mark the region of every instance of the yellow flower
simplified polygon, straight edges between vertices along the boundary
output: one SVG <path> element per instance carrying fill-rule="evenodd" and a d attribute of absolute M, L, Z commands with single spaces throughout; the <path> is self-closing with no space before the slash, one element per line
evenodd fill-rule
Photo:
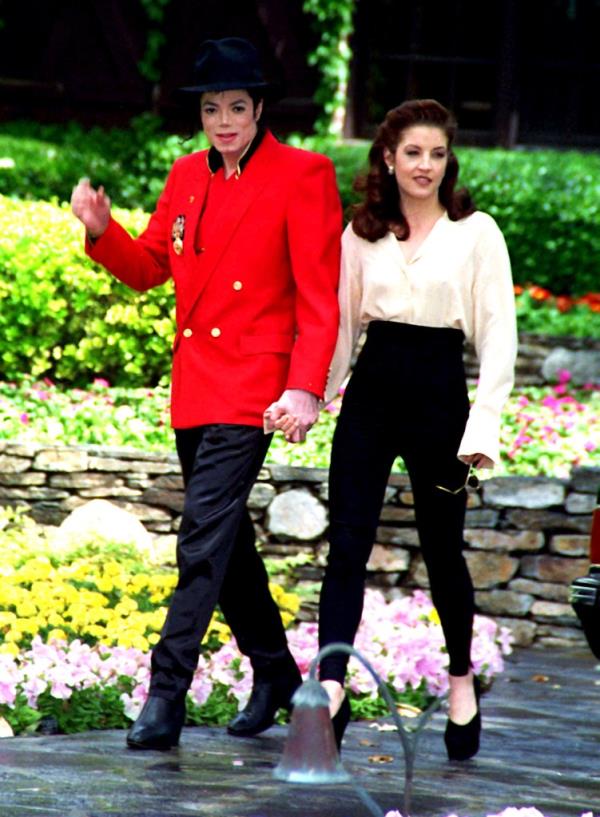
<path fill-rule="evenodd" d="M 440 625 L 441 624 L 438 612 L 435 608 L 432 608 L 430 612 L 428 617 L 431 622 L 436 625 Z"/>
<path fill-rule="evenodd" d="M 129 584 L 128 592 L 135 594 L 139 593 L 146 588 L 149 584 L 149 577 L 144 574 L 138 574 L 131 577 Z"/>
<path fill-rule="evenodd" d="M 48 634 L 48 641 L 56 640 L 67 641 L 68 639 L 66 634 L 64 630 L 60 629 L 52 629 Z"/>
<path fill-rule="evenodd" d="M 297 613 L 300 607 L 300 599 L 298 595 L 288 592 L 284 592 L 280 597 L 278 601 L 279 606 L 290 611 L 292 613 Z"/>
<path fill-rule="evenodd" d="M 20 581 L 24 583 L 29 583 L 33 581 L 48 579 L 54 571 L 48 559 L 40 556 L 29 560 L 22 565 L 17 572 Z"/>
<path fill-rule="evenodd" d="M 116 613 L 125 617 L 133 611 L 138 609 L 136 603 L 132 598 L 126 597 L 117 604 L 114 609 Z"/>
<path fill-rule="evenodd" d="M 105 575 L 110 576 L 116 576 L 121 574 L 122 568 L 120 564 L 113 560 L 105 563 L 103 567 L 103 571 Z"/>
<path fill-rule="evenodd" d="M 0 654 L 6 654 L 11 655 L 15 657 L 19 655 L 21 651 L 18 645 L 14 643 L 4 642 L 6 643 L 0 644 Z"/>
<path fill-rule="evenodd" d="M 18 606 L 17 611 L 20 617 L 26 618 L 34 616 L 38 611 L 36 606 L 30 598 L 28 598 L 21 602 Z"/>
<path fill-rule="evenodd" d="M 114 588 L 114 583 L 112 579 L 107 577 L 100 577 L 95 580 L 95 583 L 99 591 L 106 593 L 110 593 Z"/>
<path fill-rule="evenodd" d="M 28 618 L 20 618 L 18 623 L 18 627 L 23 634 L 27 633 L 33 635 L 37 634 L 39 630 L 39 625 L 36 619 Z"/>
<path fill-rule="evenodd" d="M 64 620 L 62 616 L 57 613 L 53 612 L 48 615 L 47 621 L 50 626 L 57 627 L 64 625 Z"/>
<path fill-rule="evenodd" d="M 105 628 L 100 626 L 96 624 L 90 624 L 86 629 L 86 633 L 95 638 L 99 640 L 106 636 L 106 632 Z"/>

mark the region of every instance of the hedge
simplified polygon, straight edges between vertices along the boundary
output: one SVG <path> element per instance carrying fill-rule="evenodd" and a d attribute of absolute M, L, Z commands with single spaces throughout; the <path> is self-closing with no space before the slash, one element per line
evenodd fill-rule
<path fill-rule="evenodd" d="M 523 284 L 532 282 L 559 294 L 579 295 L 598 290 L 600 263 L 600 155 L 570 151 L 508 151 L 497 149 L 458 148 L 461 165 L 461 181 L 469 187 L 479 208 L 494 216 L 505 234 L 511 255 L 515 282 Z M 60 127 L 21 122 L 4 124 L 0 141 L 0 192 L 13 197 L 68 200 L 72 187 L 82 175 L 90 176 L 95 184 L 104 184 L 116 204 L 129 208 L 152 209 L 170 166 L 176 157 L 202 145 L 202 135 L 186 143 L 181 137 L 160 133 L 158 120 L 145 115 L 133 121 L 130 129 L 101 130 L 97 128 L 85 131 L 77 124 Z M 290 137 L 289 142 L 322 151 L 332 158 L 336 166 L 343 204 L 346 208 L 353 200 L 352 181 L 365 164 L 368 145 L 363 142 L 340 144 L 316 138 Z"/>
<path fill-rule="evenodd" d="M 175 159 L 206 144 L 202 133 L 191 138 L 165 134 L 159 130 L 157 118 L 149 115 L 143 115 L 133 120 L 131 128 L 104 130 L 98 127 L 85 130 L 75 122 L 64 126 L 19 122 L 3 123 L 3 132 L 0 136 L 0 194 L 23 199 L 68 201 L 73 187 L 82 176 L 89 176 L 96 185 L 103 184 L 115 203 L 124 208 L 151 211 L 161 191 L 168 171 Z"/>

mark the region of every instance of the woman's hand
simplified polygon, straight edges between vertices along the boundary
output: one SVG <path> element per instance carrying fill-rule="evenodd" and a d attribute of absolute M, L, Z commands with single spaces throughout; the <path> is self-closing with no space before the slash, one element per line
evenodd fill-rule
<path fill-rule="evenodd" d="M 476 453 L 471 455 L 464 455 L 460 457 L 461 461 L 472 466 L 474 468 L 489 468 L 493 467 L 493 462 L 485 455 L 481 453 Z"/>
<path fill-rule="evenodd" d="M 72 213 L 84 224 L 88 237 L 93 240 L 99 238 L 109 225 L 111 203 L 102 186 L 96 191 L 91 185 L 89 179 L 83 178 L 73 190 L 71 200 Z"/>

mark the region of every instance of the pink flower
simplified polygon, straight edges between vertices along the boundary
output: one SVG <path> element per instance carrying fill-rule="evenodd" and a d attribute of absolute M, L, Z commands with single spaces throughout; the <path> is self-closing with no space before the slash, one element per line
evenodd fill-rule
<path fill-rule="evenodd" d="M 28 424 L 29 422 L 29 415 L 25 412 L 21 414 L 19 420 L 24 424 Z"/>
<path fill-rule="evenodd" d="M 568 382 L 571 378 L 571 373 L 570 371 L 565 369 L 561 369 L 558 373 L 558 377 L 559 383 L 564 383 Z"/>

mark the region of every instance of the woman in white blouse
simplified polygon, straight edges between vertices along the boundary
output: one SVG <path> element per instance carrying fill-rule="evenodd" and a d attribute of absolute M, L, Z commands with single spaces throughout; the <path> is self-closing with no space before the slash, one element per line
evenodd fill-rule
<path fill-rule="evenodd" d="M 353 642 L 362 612 L 366 566 L 375 537 L 386 486 L 394 459 L 401 455 L 410 475 L 418 533 L 433 600 L 441 620 L 449 657 L 449 715 L 444 739 L 450 760 L 465 760 L 478 752 L 481 725 L 478 680 L 473 676 L 470 660 L 474 599 L 473 586 L 463 554 L 463 529 L 470 467 L 491 468 L 499 459 L 500 412 L 512 386 L 516 347 L 516 320 L 509 258 L 502 234 L 491 216 L 475 210 L 467 190 L 455 190 L 459 164 L 451 148 L 457 125 L 451 113 L 434 100 L 412 100 L 390 111 L 378 130 L 369 154 L 369 172 L 357 187 L 365 194 L 343 236 L 340 293 L 340 331 L 329 380 L 328 399 L 333 399 L 346 376 L 360 332 L 366 328 L 367 337 L 346 390 L 333 441 L 330 475 L 330 552 L 320 600 L 320 643 Z M 343 687 L 348 658 L 335 653 L 321 663 L 321 680 L 329 695 L 335 735 L 339 745 L 351 711 Z M 469 406 L 462 356 L 463 339 L 474 343 L 481 369 L 474 404 Z"/>

